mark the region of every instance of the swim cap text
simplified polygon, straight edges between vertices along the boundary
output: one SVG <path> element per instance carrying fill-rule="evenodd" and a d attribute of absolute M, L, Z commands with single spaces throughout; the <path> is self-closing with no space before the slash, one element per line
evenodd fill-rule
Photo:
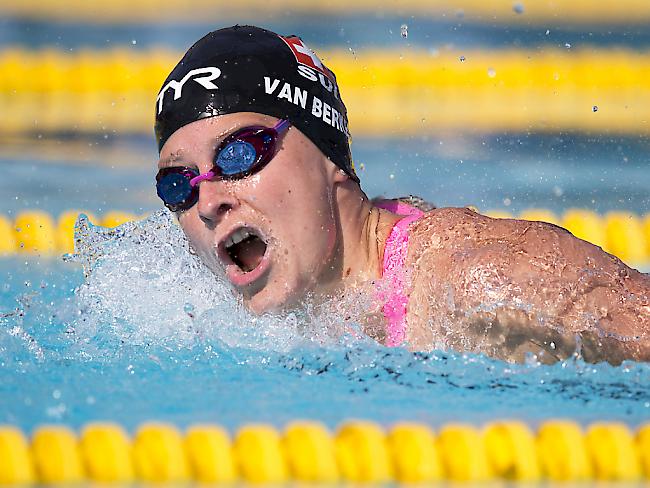
<path fill-rule="evenodd" d="M 310 112 L 312 116 L 339 130 L 347 136 L 349 135 L 345 117 L 333 107 L 314 95 L 309 108 L 307 108 L 308 92 L 300 87 L 294 86 L 287 82 L 282 82 L 278 79 L 274 79 L 264 76 L 264 87 L 266 95 L 275 95 L 277 99 L 283 99 Z"/>
<path fill-rule="evenodd" d="M 191 79 L 207 89 L 212 90 L 219 89 L 212 81 L 218 78 L 221 74 L 221 70 L 216 67 L 204 67 L 191 70 L 179 81 L 171 80 L 163 86 L 156 99 L 158 107 L 158 115 L 162 112 L 164 96 L 167 91 L 171 88 L 174 90 L 174 95 L 173 99 L 176 100 L 182 97 L 182 90 L 185 83 Z M 205 75 L 203 76 L 196 76 L 198 75 Z"/>

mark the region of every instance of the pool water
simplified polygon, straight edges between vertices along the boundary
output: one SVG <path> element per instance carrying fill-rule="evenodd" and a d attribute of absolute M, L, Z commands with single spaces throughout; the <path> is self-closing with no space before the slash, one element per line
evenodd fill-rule
<path fill-rule="evenodd" d="M 626 210 L 642 215 L 650 211 L 650 172 L 647 167 L 647 156 L 650 152 L 650 139 L 643 137 L 594 137 L 575 135 L 477 135 L 442 133 L 427 137 L 395 138 L 355 138 L 351 146 L 363 189 L 371 198 L 378 195 L 395 196 L 417 194 L 439 206 L 475 206 L 482 210 L 501 209 L 516 213 L 532 207 L 541 207 L 558 213 L 572 207 L 589 209 L 601 213 L 613 210 Z M 108 139 L 74 137 L 0 144 L 0 166 L 5 177 L 0 180 L 0 195 L 5 196 L 1 212 L 10 216 L 23 209 L 42 208 L 56 215 L 71 208 L 100 213 L 114 209 L 142 213 L 161 208 L 152 185 L 157 159 L 153 138 L 111 135 Z"/>
<path fill-rule="evenodd" d="M 82 221 L 77 232 L 83 241 L 76 256 L 64 261 L 22 257 L 0 261 L 0 274 L 6 277 L 0 289 L 0 423 L 9 423 L 28 431 L 43 423 L 63 423 L 76 428 L 91 420 L 115 420 L 130 430 L 145 420 L 169 421 L 181 427 L 198 422 L 215 422 L 232 429 L 248 422 L 268 422 L 279 427 L 296 418 L 316 419 L 333 428 L 347 418 L 371 419 L 387 425 L 404 418 L 436 426 L 452 420 L 478 423 L 501 418 L 517 418 L 535 425 L 548 418 L 571 418 L 585 424 L 597 420 L 622 420 L 633 428 L 650 419 L 650 364 L 628 362 L 616 367 L 606 364 L 587 364 L 575 358 L 550 366 L 539 365 L 532 356 L 526 364 L 512 364 L 478 355 L 438 351 L 412 353 L 403 348 L 386 348 L 361 335 L 355 326 L 333 313 L 253 317 L 234 299 L 224 281 L 208 272 L 189 251 L 182 234 L 167 211 L 158 211 L 142 222 L 129 223 L 115 230 L 96 228 Z"/>

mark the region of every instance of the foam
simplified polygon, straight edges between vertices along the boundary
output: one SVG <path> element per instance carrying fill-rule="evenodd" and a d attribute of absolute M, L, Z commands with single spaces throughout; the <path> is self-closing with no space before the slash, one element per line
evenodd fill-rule
<path fill-rule="evenodd" d="M 331 303 L 315 307 L 306 302 L 304 307 L 296 311 L 255 316 L 244 307 L 224 277 L 209 270 L 191 250 L 189 243 L 170 212 L 162 209 L 141 221 L 128 222 L 114 229 L 93 226 L 84 215 L 78 220 L 75 231 L 75 253 L 66 259 L 83 265 L 85 281 L 77 290 L 76 299 L 79 315 L 74 325 L 76 334 L 92 338 L 110 331 L 124 341 L 139 343 L 150 341 L 171 341 L 178 345 L 189 345 L 202 340 L 218 340 L 226 345 L 278 351 L 284 351 L 305 342 L 323 343 L 341 340 L 341 305 Z M 349 318 L 344 326 L 347 331 L 358 332 L 358 328 Z M 357 333 L 342 340 L 361 335 Z"/>

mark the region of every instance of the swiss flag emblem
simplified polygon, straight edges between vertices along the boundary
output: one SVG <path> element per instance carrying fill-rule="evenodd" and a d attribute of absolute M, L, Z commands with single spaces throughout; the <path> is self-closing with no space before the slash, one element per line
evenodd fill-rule
<path fill-rule="evenodd" d="M 298 36 L 291 36 L 285 37 L 283 36 L 279 36 L 289 47 L 292 51 L 298 63 L 300 63 L 318 71 L 328 77 L 331 81 L 335 81 L 335 78 L 332 72 L 325 66 L 314 52 L 307 46 L 303 42 Z"/>

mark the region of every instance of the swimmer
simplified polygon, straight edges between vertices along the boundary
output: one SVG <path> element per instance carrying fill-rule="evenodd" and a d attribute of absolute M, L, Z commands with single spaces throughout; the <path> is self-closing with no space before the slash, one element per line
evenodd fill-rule
<path fill-rule="evenodd" d="M 363 192 L 350 155 L 347 113 L 335 76 L 300 39 L 249 26 L 234 26 L 209 33 L 192 46 L 166 79 L 156 99 L 155 131 L 160 155 L 156 180 L 158 195 L 175 214 L 193 249 L 211 270 L 224 275 L 249 309 L 256 313 L 296 308 L 306 299 L 326 302 L 358 289 L 370 294 L 378 305 L 363 321 L 370 334 L 388 346 L 404 345 L 413 350 L 453 348 L 521 362 L 532 353 L 542 362 L 551 362 L 578 354 L 588 361 L 650 360 L 650 277 L 626 266 L 619 259 L 551 224 L 487 217 L 465 208 L 424 209 L 400 200 L 371 201 Z"/>

